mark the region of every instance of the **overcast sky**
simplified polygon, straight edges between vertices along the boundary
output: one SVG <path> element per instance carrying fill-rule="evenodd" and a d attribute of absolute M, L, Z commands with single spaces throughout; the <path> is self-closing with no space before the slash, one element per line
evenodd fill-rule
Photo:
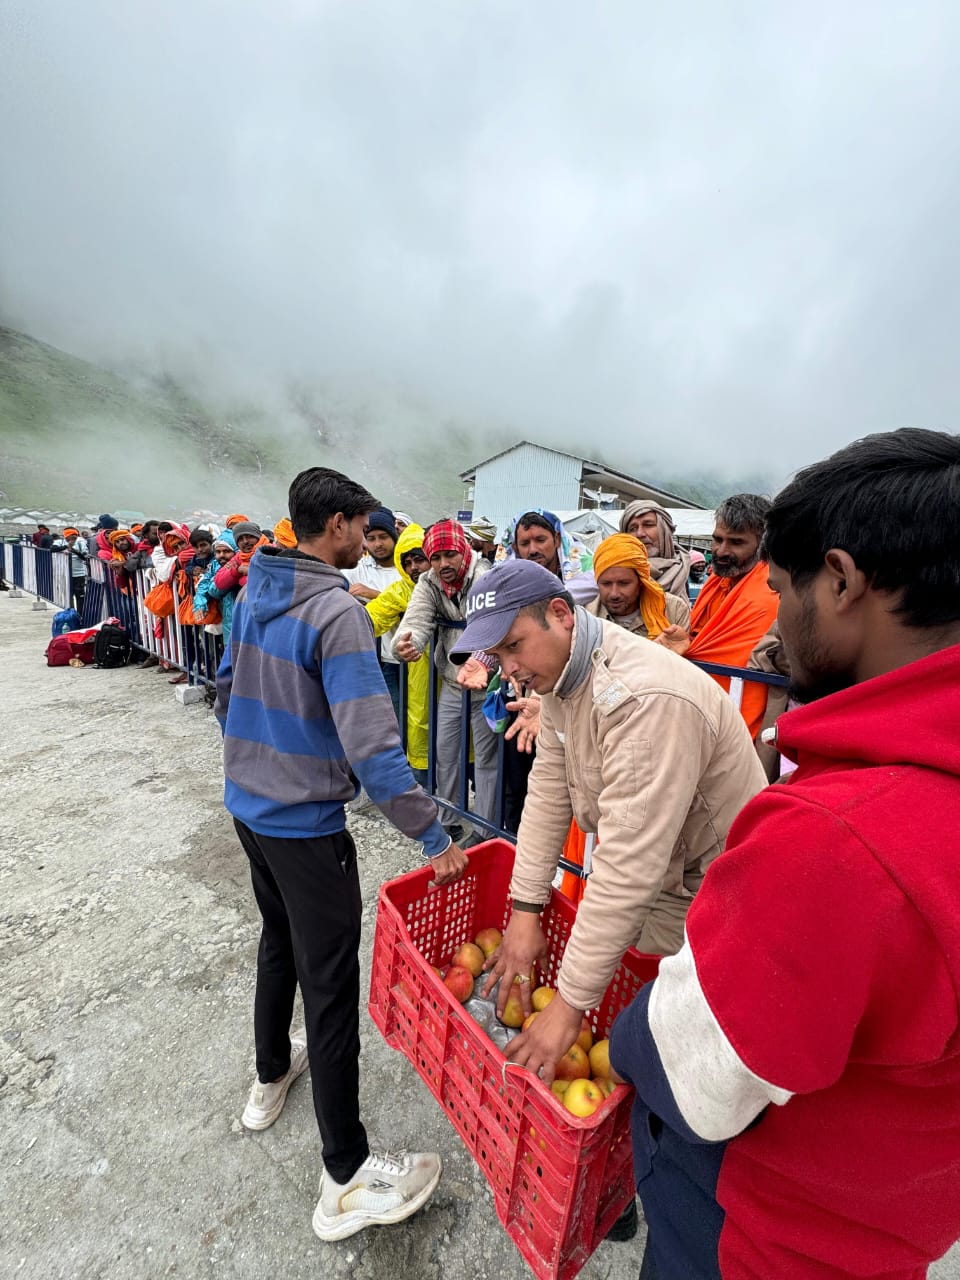
<path fill-rule="evenodd" d="M 3 316 L 37 336 L 90 358 L 194 360 L 253 383 L 339 376 L 405 388 L 445 411 L 566 446 L 578 441 L 614 461 L 638 458 L 786 471 L 868 431 L 910 424 L 958 428 L 960 5 L 950 2 L 625 3 L 257 0 L 0 0 L 0 242 Z"/>

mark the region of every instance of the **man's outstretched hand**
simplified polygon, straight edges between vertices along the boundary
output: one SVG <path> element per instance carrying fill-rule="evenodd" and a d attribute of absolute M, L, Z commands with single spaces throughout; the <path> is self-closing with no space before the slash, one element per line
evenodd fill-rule
<path fill-rule="evenodd" d="M 411 631 L 406 631 L 395 638 L 393 646 L 394 655 L 403 662 L 415 662 L 420 658 L 421 652 L 413 643 Z"/>
<path fill-rule="evenodd" d="M 460 666 L 457 676 L 457 683 L 462 687 L 476 691 L 485 691 L 489 683 L 491 673 L 485 665 L 476 658 L 470 657 Z"/>
<path fill-rule="evenodd" d="M 519 698 L 506 704 L 506 710 L 517 713 L 516 721 L 505 731 L 505 740 L 516 738 L 517 750 L 532 754 L 540 729 L 540 698 L 533 696 Z"/>
<path fill-rule="evenodd" d="M 691 637 L 687 630 L 677 625 L 670 625 L 656 638 L 655 643 L 668 648 L 680 656 L 684 656 L 691 645 Z"/>

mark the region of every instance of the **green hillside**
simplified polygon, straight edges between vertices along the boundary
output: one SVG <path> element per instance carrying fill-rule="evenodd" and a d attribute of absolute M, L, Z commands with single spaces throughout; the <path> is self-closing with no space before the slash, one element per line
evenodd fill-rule
<path fill-rule="evenodd" d="M 424 517 L 459 507 L 462 491 L 457 473 L 475 451 L 465 428 L 428 419 L 421 409 L 400 403 L 341 406 L 333 395 L 318 403 L 317 393 L 292 392 L 268 409 L 248 404 L 212 407 L 198 393 L 168 377 L 132 380 L 107 371 L 8 328 L 0 328 L 0 489 L 9 505 L 73 509 L 130 508 L 165 513 L 206 507 L 218 512 L 239 509 L 268 518 L 283 514 L 288 480 L 307 465 L 328 465 L 348 472 L 387 503 Z"/>
<path fill-rule="evenodd" d="M 212 392 L 169 377 L 110 372 L 11 329 L 0 327 L 0 494 L 5 505 L 80 511 L 131 509 L 162 515 L 182 515 L 200 508 L 222 513 L 238 510 L 271 522 L 285 511 L 288 481 L 304 467 L 323 464 L 347 472 L 389 505 L 423 520 L 456 510 L 464 500 L 458 472 L 515 442 L 507 432 L 443 419 L 435 410 L 395 396 L 363 397 L 330 388 L 289 388 L 271 403 L 213 403 Z M 652 482 L 710 507 L 727 494 L 742 489 L 769 490 L 763 479 L 733 483 L 708 474 L 664 474 L 650 458 L 604 458 L 593 446 L 592 457 L 650 478 Z"/>

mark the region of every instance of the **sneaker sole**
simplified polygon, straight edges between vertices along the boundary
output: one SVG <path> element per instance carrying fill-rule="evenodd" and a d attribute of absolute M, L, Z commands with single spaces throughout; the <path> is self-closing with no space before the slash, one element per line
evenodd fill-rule
<path fill-rule="evenodd" d="M 241 1117 L 241 1125 L 250 1131 L 259 1132 L 271 1127 L 279 1117 L 285 1104 L 286 1097 L 292 1085 L 308 1067 L 308 1061 L 306 1057 L 300 1070 L 290 1076 L 276 1104 L 269 1112 L 259 1113 L 255 1116 L 249 1116 L 246 1107 Z"/>
<path fill-rule="evenodd" d="M 313 1216 L 312 1225 L 314 1233 L 323 1241 L 334 1242 L 347 1238 L 370 1226 L 391 1225 L 404 1221 L 418 1211 L 432 1195 L 438 1184 L 442 1170 L 442 1161 L 433 1179 L 412 1199 L 388 1213 L 378 1214 L 364 1210 L 354 1210 L 331 1219 L 326 1218 L 321 1212 L 319 1202 Z"/>

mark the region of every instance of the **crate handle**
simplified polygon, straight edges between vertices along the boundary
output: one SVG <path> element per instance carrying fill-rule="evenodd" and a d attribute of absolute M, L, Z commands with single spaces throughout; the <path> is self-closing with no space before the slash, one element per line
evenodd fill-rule
<path fill-rule="evenodd" d="M 506 1087 L 508 1083 L 507 1078 L 507 1068 L 512 1067 L 519 1071 L 525 1071 L 532 1075 L 527 1068 L 520 1064 L 515 1063 L 505 1059 L 502 1065 L 501 1072 L 503 1085 Z"/>

